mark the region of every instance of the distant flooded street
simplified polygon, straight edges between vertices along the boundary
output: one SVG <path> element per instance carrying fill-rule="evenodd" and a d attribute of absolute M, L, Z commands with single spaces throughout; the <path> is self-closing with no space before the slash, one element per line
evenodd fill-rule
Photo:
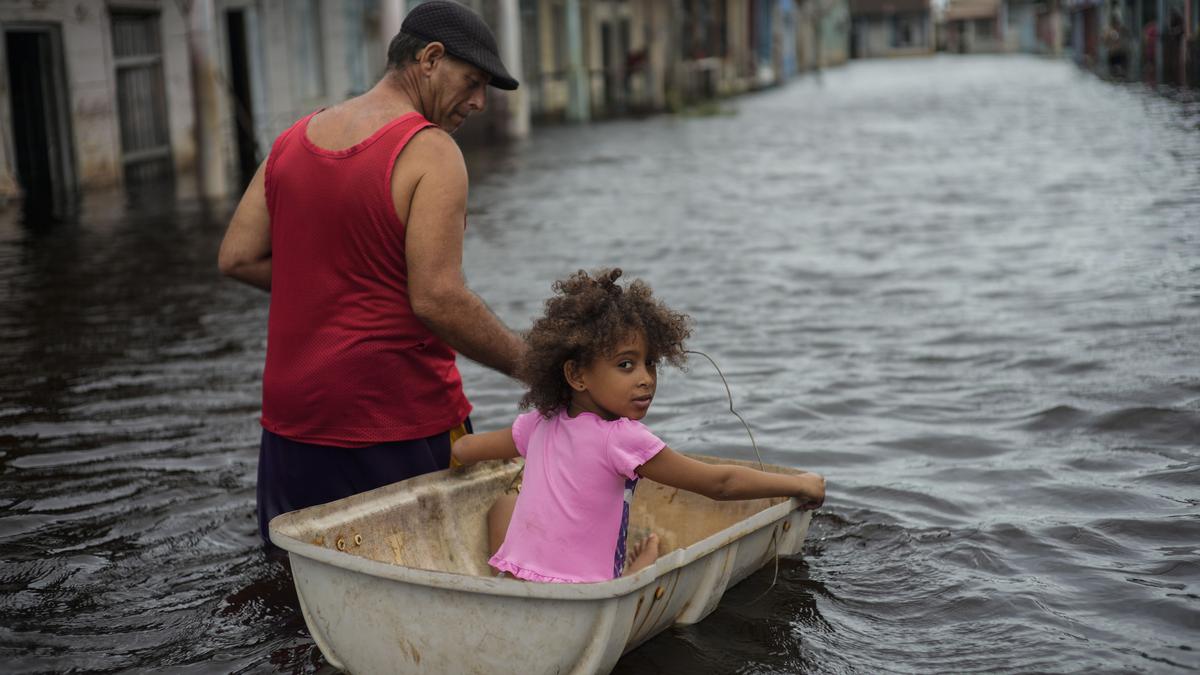
<path fill-rule="evenodd" d="M 721 112 L 537 129 L 527 144 L 469 151 L 472 185 L 465 267 L 469 283 L 511 327 L 525 328 L 558 278 L 581 267 L 619 266 L 696 320 L 692 346 L 719 362 L 768 462 L 818 470 L 828 477 L 829 501 L 815 519 L 803 557 L 781 561 L 777 585 L 765 598 L 771 567 L 734 588 L 704 623 L 666 632 L 623 658 L 618 673 L 1182 671 L 1200 665 L 1200 103 L 1094 78 L 1065 62 L 1013 56 L 858 62 L 774 90 L 723 102 Z M 6 672 L 177 669 L 190 672 L 312 672 L 325 667 L 295 603 L 286 561 L 261 552 L 253 513 L 268 296 L 218 277 L 215 257 L 228 212 L 207 215 L 192 202 L 154 204 L 132 215 L 93 197 L 74 223 L 0 222 L 0 657 Z M 754 456 L 711 365 L 694 358 L 687 372 L 665 371 L 647 424 L 677 449 L 742 458 Z M 509 424 L 521 393 L 516 384 L 470 363 L 461 364 L 477 430 Z"/>

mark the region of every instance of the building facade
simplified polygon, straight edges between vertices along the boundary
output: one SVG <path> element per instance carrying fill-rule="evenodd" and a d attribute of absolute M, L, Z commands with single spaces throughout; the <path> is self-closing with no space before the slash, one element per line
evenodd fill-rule
<path fill-rule="evenodd" d="M 1065 19 L 1067 26 L 1067 44 L 1073 58 L 1080 63 L 1110 77 L 1139 79 L 1174 86 L 1200 86 L 1200 0 L 1065 0 Z"/>
<path fill-rule="evenodd" d="M 115 8 L 101 2 L 27 2 L 0 3 L 0 24 L 5 66 L 0 71 L 0 201 L 24 196 L 53 205 L 65 202 L 82 187 L 99 187 L 171 174 L 176 166 L 190 166 L 196 155 L 190 89 L 191 83 L 186 24 L 175 3 L 128 3 Z"/>
<path fill-rule="evenodd" d="M 800 72 L 844 64 L 849 58 L 851 18 L 849 0 L 804 0 L 798 5 L 797 34 L 796 38 L 798 65 Z"/>
<path fill-rule="evenodd" d="M 943 16 L 945 47 L 947 51 L 955 53 L 991 53 L 1009 51 L 1009 47 L 1006 37 L 1008 23 L 1006 15 L 1006 5 L 1000 0 L 951 0 Z"/>
<path fill-rule="evenodd" d="M 851 58 L 889 57 L 927 55 L 935 50 L 934 26 L 930 0 L 850 0 L 849 6 L 852 25 L 850 30 Z"/>
<path fill-rule="evenodd" d="M 844 63 L 848 38 L 848 0 L 521 0 L 522 29 L 524 34 L 525 76 L 533 118 L 581 120 L 624 114 L 677 108 L 691 103 L 779 84 L 802 71 Z"/>
<path fill-rule="evenodd" d="M 193 175 L 199 194 L 216 198 L 237 194 L 269 151 L 275 137 L 301 116 L 368 90 L 384 73 L 387 46 L 414 0 L 10 0 L 0 3 L 0 27 L 6 64 L 0 71 L 0 204 L 18 199 L 66 209 L 79 190 L 168 180 L 179 174 Z M 492 92 L 482 121 L 471 125 L 474 134 L 520 135 L 528 131 L 525 92 Z M 520 30 L 517 0 L 473 0 L 468 3 L 496 27 L 506 62 L 520 73 Z"/>
<path fill-rule="evenodd" d="M 1062 32 L 1063 24 L 1058 0 L 1003 0 L 1006 17 L 1005 36 L 1005 50 L 1013 52 L 1060 55 L 1063 47 Z"/>
<path fill-rule="evenodd" d="M 0 3 L 0 34 L 6 66 L 0 70 L 0 205 L 18 199 L 63 205 L 84 189 L 152 183 L 187 174 L 201 197 L 218 198 L 239 194 L 279 134 L 303 115 L 366 91 L 384 74 L 387 46 L 408 11 L 425 0 L 7 0 Z M 488 109 L 457 133 L 461 142 L 527 135 L 531 119 L 583 120 L 634 113 L 677 109 L 691 103 L 779 84 L 802 71 L 844 63 L 848 55 L 851 4 L 846 0 L 459 0 L 481 14 L 496 33 L 504 61 L 522 82 L 517 92 L 489 91 Z M 912 40 L 923 41 L 928 32 L 919 16 L 911 26 Z"/>

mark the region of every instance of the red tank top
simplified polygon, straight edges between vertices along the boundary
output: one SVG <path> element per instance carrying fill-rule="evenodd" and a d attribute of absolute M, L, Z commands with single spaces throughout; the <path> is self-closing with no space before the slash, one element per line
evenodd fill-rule
<path fill-rule="evenodd" d="M 349 447 L 426 437 L 446 431 L 462 423 L 470 412 L 452 349 L 429 330 L 413 313 L 408 294 L 404 225 L 397 216 L 391 192 L 391 174 L 397 156 L 415 133 L 433 124 L 416 112 L 401 116 L 350 148 L 334 151 L 319 148 L 307 138 L 306 127 L 315 112 L 300 120 L 276 140 L 265 170 L 265 189 L 270 218 L 272 258 L 272 283 L 261 426 L 281 436 L 303 442 Z"/>

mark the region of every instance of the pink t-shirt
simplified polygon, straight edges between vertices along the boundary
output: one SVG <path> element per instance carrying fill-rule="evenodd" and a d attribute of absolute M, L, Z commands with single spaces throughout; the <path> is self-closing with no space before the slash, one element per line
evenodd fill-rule
<path fill-rule="evenodd" d="M 570 418 L 563 409 L 547 420 L 536 411 L 520 415 L 511 426 L 516 448 L 526 460 L 522 487 L 504 542 L 488 564 L 517 578 L 534 581 L 571 583 L 604 581 L 619 577 L 625 554 L 625 538 L 630 503 L 638 476 L 635 470 L 654 456 L 666 445 L 639 422 L 623 418 L 609 422 L 588 411 Z"/>

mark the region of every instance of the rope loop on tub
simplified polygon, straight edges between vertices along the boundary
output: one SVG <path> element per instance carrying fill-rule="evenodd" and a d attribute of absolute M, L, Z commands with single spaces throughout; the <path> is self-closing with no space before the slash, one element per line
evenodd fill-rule
<path fill-rule="evenodd" d="M 745 420 L 735 409 L 731 390 L 723 373 L 713 358 L 703 351 L 695 350 L 683 350 L 687 354 L 694 354 L 702 356 L 711 363 L 721 379 L 726 391 L 729 404 L 729 410 L 741 423 L 746 430 L 760 466 L 760 470 L 765 470 L 765 465 L 762 459 L 761 453 L 757 445 L 750 427 Z"/>
<path fill-rule="evenodd" d="M 723 373 L 713 358 L 703 351 L 695 350 L 685 350 L 684 353 L 702 356 L 710 362 L 716 370 L 725 388 L 729 405 L 729 411 L 741 422 L 747 433 L 759 463 L 760 469 L 765 471 L 765 464 L 750 427 L 744 418 L 736 411 L 731 390 Z M 747 606 L 755 603 L 767 595 L 774 587 L 778 581 L 780 555 L 779 550 L 781 543 L 777 530 L 773 529 L 772 536 L 775 552 L 773 557 L 774 563 L 774 569 L 771 583 L 762 593 L 747 603 Z"/>

